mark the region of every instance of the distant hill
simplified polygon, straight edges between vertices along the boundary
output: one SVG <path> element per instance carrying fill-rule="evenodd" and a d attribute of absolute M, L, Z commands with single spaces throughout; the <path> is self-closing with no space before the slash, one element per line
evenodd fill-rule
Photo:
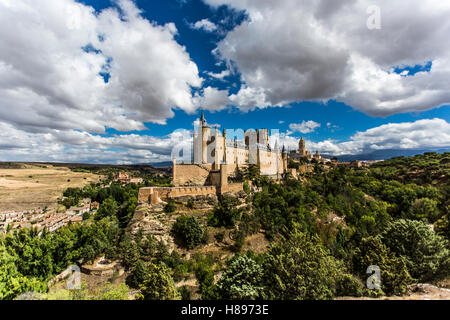
<path fill-rule="evenodd" d="M 149 165 L 153 166 L 151 167 L 159 168 L 168 167 L 172 167 L 172 161 L 166 161 L 164 162 L 150 163 Z"/>
<path fill-rule="evenodd" d="M 403 156 L 407 157 L 425 153 L 426 152 L 433 152 L 440 153 L 449 152 L 450 148 L 445 149 L 392 149 L 378 150 L 368 153 L 359 154 L 351 155 L 352 154 L 346 155 L 336 156 L 340 162 L 344 162 L 356 160 L 386 160 L 395 157 Z M 326 158 L 332 158 L 335 156 L 331 155 L 323 154 L 322 156 Z"/>

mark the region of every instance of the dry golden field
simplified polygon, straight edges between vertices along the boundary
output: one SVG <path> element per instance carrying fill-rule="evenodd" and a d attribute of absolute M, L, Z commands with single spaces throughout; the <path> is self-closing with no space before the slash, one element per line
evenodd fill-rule
<path fill-rule="evenodd" d="M 8 169 L 0 168 L 0 212 L 11 210 L 17 211 L 38 209 L 46 207 L 51 208 L 56 208 L 57 204 L 56 199 L 62 196 L 63 190 L 69 187 L 81 187 L 92 182 L 98 182 L 99 176 L 94 174 L 73 172 L 69 169 L 64 167 L 52 167 L 51 165 L 43 166 L 23 165 L 22 168 Z"/>

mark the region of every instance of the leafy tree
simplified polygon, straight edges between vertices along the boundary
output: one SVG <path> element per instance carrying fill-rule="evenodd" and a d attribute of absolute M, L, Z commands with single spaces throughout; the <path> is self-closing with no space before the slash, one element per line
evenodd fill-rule
<path fill-rule="evenodd" d="M 203 231 L 200 225 L 196 219 L 191 216 L 184 215 L 177 218 L 172 228 L 171 232 L 174 237 L 180 244 L 188 249 L 192 249 L 199 245 L 202 240 Z"/>
<path fill-rule="evenodd" d="M 405 293 L 408 285 L 412 280 L 404 262 L 401 259 L 397 257 L 382 243 L 380 239 L 372 237 L 362 239 L 362 240 L 359 246 L 355 250 L 352 260 L 354 272 L 362 279 L 366 279 L 368 277 L 367 270 L 369 266 L 374 265 L 379 267 L 381 272 L 381 294 L 384 293 L 388 295 L 401 295 Z"/>
<path fill-rule="evenodd" d="M 420 281 L 428 281 L 440 276 L 446 276 L 450 275 L 450 253 L 448 240 L 436 234 L 429 226 L 422 222 L 418 221 L 400 219 L 391 223 L 381 236 L 383 243 L 393 252 L 403 259 L 412 277 L 416 278 Z"/>
<path fill-rule="evenodd" d="M 171 199 L 170 198 L 164 208 L 164 211 L 167 213 L 173 213 L 177 210 L 177 206 L 176 205 L 175 200 Z"/>
<path fill-rule="evenodd" d="M 120 255 L 122 258 L 122 263 L 124 266 L 126 270 L 133 270 L 140 257 L 139 249 L 137 245 L 133 240 L 131 234 L 127 233 L 123 236 L 123 238 L 119 245 L 119 249 Z"/>
<path fill-rule="evenodd" d="M 43 292 L 47 290 L 46 283 L 39 280 L 39 279 L 32 277 L 27 277 L 21 274 L 17 269 L 16 265 L 17 259 L 8 253 L 4 245 L 0 241 L 0 300 L 10 300 L 22 293 L 31 291 L 36 292 Z"/>
<path fill-rule="evenodd" d="M 411 210 L 410 218 L 412 219 L 419 220 L 425 222 L 429 222 L 433 223 L 439 218 L 438 201 L 432 199 L 426 198 L 417 199 L 412 203 Z"/>
<path fill-rule="evenodd" d="M 141 286 L 141 292 L 135 297 L 139 300 L 180 300 L 181 296 L 176 288 L 172 277 L 169 270 L 165 264 L 150 264 L 148 268 L 148 277 Z"/>
<path fill-rule="evenodd" d="M 239 200 L 231 196 L 221 196 L 217 205 L 211 215 L 209 216 L 208 221 L 209 225 L 216 227 L 231 227 L 235 226 L 236 222 L 241 216 L 241 210 L 236 207 L 240 204 Z"/>
<path fill-rule="evenodd" d="M 101 204 L 96 214 L 95 218 L 96 220 L 100 220 L 106 217 L 115 217 L 118 207 L 116 200 L 112 197 L 110 196 Z"/>
<path fill-rule="evenodd" d="M 335 295 L 336 280 L 339 274 L 343 273 L 343 269 L 340 265 L 315 238 L 308 236 L 295 229 L 286 237 L 282 236 L 280 242 L 272 245 L 267 252 L 263 267 L 265 274 L 265 280 L 266 296 L 270 299 L 293 300 L 301 300 L 332 299 Z"/>
<path fill-rule="evenodd" d="M 195 265 L 194 269 L 195 275 L 199 285 L 199 292 L 201 295 L 202 299 L 207 300 L 216 299 L 216 294 L 214 284 L 214 272 L 212 267 L 213 263 L 208 257 L 204 257 L 204 256 L 200 254 L 195 256 Z"/>
<path fill-rule="evenodd" d="M 144 261 L 140 260 L 138 260 L 138 261 L 134 267 L 130 275 L 127 279 L 127 284 L 134 288 L 139 288 L 140 285 L 144 283 L 148 276 L 148 272 L 147 267 Z"/>
<path fill-rule="evenodd" d="M 264 287 L 262 286 L 263 274 L 262 266 L 248 256 L 240 255 L 229 261 L 227 268 L 223 273 L 217 285 L 218 296 L 222 299 L 245 300 L 261 299 L 264 295 Z"/>

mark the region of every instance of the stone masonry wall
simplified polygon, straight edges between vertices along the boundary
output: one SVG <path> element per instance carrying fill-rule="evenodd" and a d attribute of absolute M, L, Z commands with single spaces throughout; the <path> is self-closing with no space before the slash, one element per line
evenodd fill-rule
<path fill-rule="evenodd" d="M 186 196 L 211 195 L 216 195 L 217 191 L 215 186 L 196 186 L 192 187 L 172 187 L 174 188 L 166 187 L 156 187 L 140 188 L 138 196 L 138 202 L 142 203 L 147 202 L 154 203 L 161 199 L 174 198 Z"/>
<path fill-rule="evenodd" d="M 176 186 L 194 185 L 200 186 L 204 186 L 207 182 L 212 166 L 211 164 L 203 164 L 199 165 L 195 164 L 177 164 L 173 176 L 173 184 Z"/>

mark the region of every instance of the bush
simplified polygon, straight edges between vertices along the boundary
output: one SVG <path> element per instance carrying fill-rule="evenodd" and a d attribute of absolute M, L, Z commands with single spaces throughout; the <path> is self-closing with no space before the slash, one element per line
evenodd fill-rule
<path fill-rule="evenodd" d="M 336 285 L 336 296 L 344 296 L 359 297 L 363 295 L 363 285 L 361 281 L 352 275 L 347 273 L 346 273 L 339 277 L 338 277 Z"/>
<path fill-rule="evenodd" d="M 214 238 L 215 236 L 216 241 L 220 242 L 224 242 L 223 241 L 225 237 L 225 232 L 223 231 L 218 232 L 217 234 L 215 234 Z"/>
<path fill-rule="evenodd" d="M 238 256 L 229 261 L 227 268 L 223 273 L 217 284 L 217 290 L 219 299 L 248 300 L 263 299 L 264 287 L 262 286 L 263 272 L 262 266 L 252 259 L 247 256 Z"/>
<path fill-rule="evenodd" d="M 148 277 L 141 286 L 141 292 L 136 297 L 137 300 L 180 300 L 181 298 L 180 294 L 175 286 L 172 276 L 170 275 L 170 271 L 165 264 L 151 264 L 148 268 Z"/>
<path fill-rule="evenodd" d="M 210 226 L 217 227 L 227 227 L 229 228 L 235 226 L 237 220 L 240 219 L 241 211 L 235 207 L 240 204 L 239 200 L 233 197 L 229 196 L 223 196 L 219 198 L 219 202 L 210 216 L 209 215 L 208 222 Z"/>
<path fill-rule="evenodd" d="M 177 218 L 177 219 L 172 228 L 172 234 L 179 244 L 187 248 L 188 249 L 192 249 L 202 242 L 203 231 L 200 225 L 194 217 L 190 216 L 181 216 Z"/>
<path fill-rule="evenodd" d="M 165 212 L 171 214 L 169 213 L 174 213 L 176 211 L 177 207 L 175 201 L 173 199 L 169 199 L 167 204 L 165 205 L 164 210 Z"/>
<path fill-rule="evenodd" d="M 286 237 L 281 237 L 280 243 L 272 245 L 267 252 L 263 267 L 265 274 L 265 280 L 266 296 L 270 299 L 293 300 L 308 300 L 331 299 L 335 296 L 336 280 L 339 274 L 345 273 L 339 262 L 326 251 L 316 238 L 310 237 L 296 229 Z"/>
<path fill-rule="evenodd" d="M 182 286 L 179 290 L 179 292 L 181 296 L 181 300 L 191 300 L 191 293 L 187 288 L 186 286 Z"/>
<path fill-rule="evenodd" d="M 148 272 L 147 267 L 144 261 L 140 260 L 139 259 L 135 266 L 130 275 L 127 279 L 127 284 L 129 285 L 133 288 L 140 288 L 138 287 L 144 283 L 144 282 L 148 277 Z"/>
<path fill-rule="evenodd" d="M 358 248 L 354 252 L 352 259 L 354 273 L 358 275 L 361 279 L 365 279 L 370 276 L 366 273 L 369 266 L 374 265 L 379 267 L 381 272 L 381 289 L 383 294 L 390 295 L 402 295 L 406 292 L 407 286 L 412 280 L 404 262 L 393 254 L 381 241 L 380 238 L 370 237 L 362 239 L 362 240 Z"/>
<path fill-rule="evenodd" d="M 450 272 L 450 254 L 448 241 L 444 238 L 436 234 L 429 226 L 422 222 L 418 221 L 400 219 L 390 224 L 381 236 L 383 243 L 393 252 L 403 259 L 412 277 L 416 278 L 420 281 L 430 281 L 437 277 L 449 276 Z"/>

